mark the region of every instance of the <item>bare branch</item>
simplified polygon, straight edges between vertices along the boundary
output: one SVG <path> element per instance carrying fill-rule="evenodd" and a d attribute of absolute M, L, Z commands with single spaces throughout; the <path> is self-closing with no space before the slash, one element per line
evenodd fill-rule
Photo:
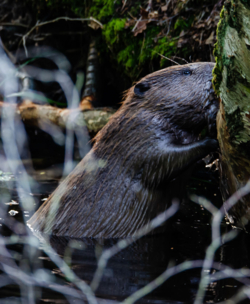
<path fill-rule="evenodd" d="M 57 18 L 52 20 L 39 23 L 39 21 L 37 22 L 35 26 L 30 29 L 22 38 L 23 44 L 27 58 L 28 56 L 28 52 L 26 46 L 26 40 L 29 35 L 38 27 L 52 23 L 54 23 L 61 20 L 70 21 L 91 21 L 96 23 L 101 27 L 99 28 L 103 28 L 103 25 L 99 21 L 92 17 L 86 18 L 77 18 L 63 17 L 59 17 Z"/>
<path fill-rule="evenodd" d="M 120 251 L 124 249 L 137 240 L 143 236 L 147 235 L 150 232 L 157 227 L 161 225 L 165 222 L 177 212 L 178 208 L 178 203 L 173 203 L 173 205 L 168 209 L 164 212 L 160 214 L 155 218 L 147 225 L 138 230 L 136 234 L 132 237 L 119 241 L 116 245 L 111 248 L 104 251 L 100 258 L 98 262 L 98 266 L 93 279 L 90 286 L 91 286 L 92 290 L 96 290 L 99 285 L 100 282 L 105 268 L 109 259 Z"/>

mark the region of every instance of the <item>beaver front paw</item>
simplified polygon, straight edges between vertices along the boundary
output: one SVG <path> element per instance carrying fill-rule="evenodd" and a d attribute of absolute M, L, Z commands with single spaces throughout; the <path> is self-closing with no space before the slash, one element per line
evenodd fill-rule
<path fill-rule="evenodd" d="M 218 140 L 210 138 L 206 138 L 202 140 L 201 143 L 204 147 L 206 147 L 208 153 L 213 152 L 218 152 L 219 150 L 219 145 Z"/>

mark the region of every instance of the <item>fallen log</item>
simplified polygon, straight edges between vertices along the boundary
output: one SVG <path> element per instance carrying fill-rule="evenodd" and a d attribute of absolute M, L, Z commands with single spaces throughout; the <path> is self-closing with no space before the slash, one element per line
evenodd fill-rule
<path fill-rule="evenodd" d="M 8 108 L 15 111 L 15 115 L 21 119 L 24 123 L 29 125 L 39 127 L 45 124 L 52 124 L 64 129 L 68 128 L 73 129 L 80 127 L 87 127 L 88 131 L 92 133 L 97 133 L 108 121 L 110 117 L 114 114 L 115 110 L 110 108 L 88 108 L 88 106 L 84 107 L 83 104 L 80 108 L 72 109 L 65 108 L 63 109 L 59 108 L 48 105 L 41 105 L 35 104 L 31 102 L 25 102 L 19 105 L 0 102 L 0 118 L 3 114 L 3 109 L 8 110 Z"/>

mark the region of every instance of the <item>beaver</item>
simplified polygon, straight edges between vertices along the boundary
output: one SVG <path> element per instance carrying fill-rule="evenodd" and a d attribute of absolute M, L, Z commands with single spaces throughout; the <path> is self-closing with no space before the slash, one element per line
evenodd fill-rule
<path fill-rule="evenodd" d="M 146 76 L 128 90 L 123 104 L 106 125 L 96 136 L 91 150 L 76 167 L 72 172 L 58 187 L 27 223 L 34 230 L 59 236 L 107 238 L 122 238 L 134 235 L 137 230 L 150 222 L 155 216 L 169 207 L 173 198 L 179 198 L 192 168 L 196 162 L 217 149 L 218 145 L 215 135 L 215 120 L 218 109 L 218 101 L 215 97 L 211 83 L 213 64 L 204 62 L 170 67 L 153 73 Z M 207 127 L 212 135 L 208 138 L 200 140 L 200 132 Z"/>

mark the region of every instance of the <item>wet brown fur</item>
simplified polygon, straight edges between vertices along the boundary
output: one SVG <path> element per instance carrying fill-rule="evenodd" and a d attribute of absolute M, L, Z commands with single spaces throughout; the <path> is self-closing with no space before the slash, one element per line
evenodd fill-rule
<path fill-rule="evenodd" d="M 217 145 L 216 141 L 212 139 L 199 140 L 199 134 L 206 125 L 214 127 L 218 104 L 213 93 L 211 82 L 213 63 L 196 63 L 183 66 L 176 66 L 156 72 L 145 77 L 128 91 L 122 106 L 112 117 L 108 124 L 97 134 L 93 148 L 84 158 L 73 171 L 58 187 L 29 221 L 31 229 L 62 236 L 79 237 L 102 237 L 107 238 L 132 236 L 138 229 L 147 224 L 158 214 L 163 211 L 170 205 L 173 198 L 180 197 L 180 193 L 185 185 L 189 170 L 195 162 L 216 149 Z M 192 74 L 185 73 L 186 70 Z"/>

